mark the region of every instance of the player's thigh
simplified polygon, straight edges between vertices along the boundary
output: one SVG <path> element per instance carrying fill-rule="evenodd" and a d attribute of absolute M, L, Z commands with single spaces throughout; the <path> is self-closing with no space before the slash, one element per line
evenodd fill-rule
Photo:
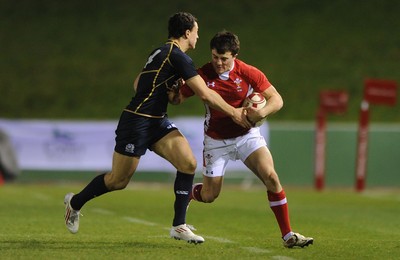
<path fill-rule="evenodd" d="M 168 161 L 179 171 L 186 173 L 194 173 L 197 165 L 196 160 L 188 141 L 178 130 L 173 130 L 158 141 L 152 146 L 152 149 L 155 153 L 164 158 Z"/>
<path fill-rule="evenodd" d="M 258 178 L 263 182 L 266 187 L 268 191 L 275 192 L 280 192 L 282 189 L 279 178 L 275 170 L 272 156 L 268 148 L 264 146 L 258 149 L 251 154 L 244 162 L 247 167 L 255 173 Z"/>
<path fill-rule="evenodd" d="M 245 165 L 264 182 L 265 180 L 269 178 L 271 174 L 276 174 L 275 172 L 273 159 L 271 154 L 269 150 L 266 146 L 262 146 L 253 152 L 248 156 L 244 162 Z"/>

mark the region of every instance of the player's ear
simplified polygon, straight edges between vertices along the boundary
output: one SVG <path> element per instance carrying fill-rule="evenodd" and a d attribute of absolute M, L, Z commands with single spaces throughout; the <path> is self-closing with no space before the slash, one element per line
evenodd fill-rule
<path fill-rule="evenodd" d="M 184 38 L 187 39 L 188 39 L 190 35 L 192 32 L 191 30 L 187 29 L 185 32 Z"/>

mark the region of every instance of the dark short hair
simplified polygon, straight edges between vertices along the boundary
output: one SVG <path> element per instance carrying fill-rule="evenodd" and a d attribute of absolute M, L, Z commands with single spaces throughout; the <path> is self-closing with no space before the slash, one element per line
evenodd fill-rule
<path fill-rule="evenodd" d="M 210 50 L 215 49 L 219 54 L 223 54 L 229 51 L 231 52 L 233 56 L 239 53 L 240 47 L 240 42 L 238 36 L 228 31 L 224 30 L 220 32 L 219 32 L 211 39 L 210 44 Z"/>
<path fill-rule="evenodd" d="M 191 31 L 195 25 L 195 22 L 197 22 L 197 19 L 191 13 L 183 12 L 178 12 L 173 15 L 169 18 L 168 27 L 168 38 L 172 37 L 177 39 L 178 38 L 186 34 L 186 30 L 190 30 Z"/>

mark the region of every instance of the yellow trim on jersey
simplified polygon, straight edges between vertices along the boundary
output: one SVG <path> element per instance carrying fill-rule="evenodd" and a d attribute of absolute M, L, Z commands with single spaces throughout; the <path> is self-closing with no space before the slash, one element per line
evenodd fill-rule
<path fill-rule="evenodd" d="M 152 85 L 152 89 L 147 97 L 136 107 L 135 111 L 132 111 L 133 113 L 140 114 L 142 113 L 139 113 L 137 112 L 140 108 L 153 94 L 156 88 L 161 85 L 165 83 L 166 81 L 163 82 L 158 85 L 155 85 L 157 77 L 167 61 L 170 63 L 169 61 L 169 57 L 172 51 L 174 45 L 176 45 L 179 49 L 179 45 L 171 41 L 166 42 L 171 44 L 171 45 L 170 49 L 166 57 L 162 63 L 159 69 L 157 70 L 142 72 L 140 75 L 144 73 L 153 72 L 157 73 L 156 74 L 153 81 Z M 143 115 L 145 115 L 146 114 L 142 114 Z"/>
<path fill-rule="evenodd" d="M 158 116 L 150 115 L 136 112 L 128 109 L 124 109 L 124 111 L 128 112 L 141 116 L 152 118 L 158 118 L 158 119 L 166 117 L 164 116 L 166 115 Z"/>
<path fill-rule="evenodd" d="M 152 73 L 157 72 L 157 70 L 148 70 L 150 71 L 145 71 L 140 73 L 141 76 L 141 74 Z"/>

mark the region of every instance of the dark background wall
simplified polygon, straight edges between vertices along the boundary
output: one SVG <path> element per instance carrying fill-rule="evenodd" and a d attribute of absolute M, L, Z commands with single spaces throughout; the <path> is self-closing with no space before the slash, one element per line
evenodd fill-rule
<path fill-rule="evenodd" d="M 313 120 L 318 101 L 319 89 L 344 89 L 350 93 L 350 106 L 347 114 L 331 120 L 356 121 L 362 96 L 363 81 L 368 77 L 389 79 L 400 82 L 400 37 L 398 31 L 400 27 L 400 2 L 395 0 L 353 0 L 321 1 L 317 0 L 217 1 L 204 0 L 200 1 L 108 1 L 0 0 L 0 97 L 0 117 L 11 118 L 41 118 L 116 119 L 131 97 L 133 79 L 143 66 L 150 51 L 167 39 L 167 21 L 170 15 L 178 11 L 190 11 L 199 19 L 200 37 L 196 50 L 188 52 L 198 67 L 210 59 L 208 45 L 210 38 L 218 31 L 224 29 L 231 30 L 240 36 L 242 49 L 239 58 L 262 69 L 281 93 L 285 101 L 285 108 L 269 120 Z M 399 101 L 395 108 L 377 107 L 373 109 L 372 120 L 388 122 L 400 121 Z M 190 103 L 170 109 L 170 115 L 202 115 L 203 109 L 202 104 L 194 99 Z"/>

